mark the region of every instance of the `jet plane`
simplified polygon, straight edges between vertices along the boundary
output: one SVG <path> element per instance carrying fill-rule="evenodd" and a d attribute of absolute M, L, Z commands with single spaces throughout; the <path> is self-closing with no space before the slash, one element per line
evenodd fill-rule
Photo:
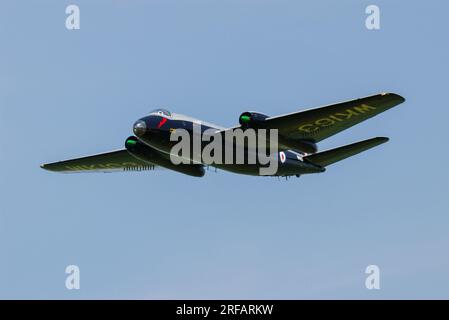
<path fill-rule="evenodd" d="M 136 121 L 133 126 L 133 136 L 126 138 L 124 148 L 118 150 L 62 161 L 44 164 L 40 167 L 50 171 L 68 173 L 81 172 L 144 171 L 162 168 L 197 177 L 202 177 L 209 166 L 235 173 L 250 175 L 260 175 L 261 163 L 206 163 L 194 159 L 192 154 L 190 163 L 173 164 L 172 148 L 176 142 L 170 139 L 171 134 L 182 128 L 192 136 L 195 125 L 200 126 L 202 132 L 212 132 L 212 136 L 216 135 L 225 136 L 229 131 L 254 129 L 255 131 L 276 129 L 278 138 L 276 155 L 277 171 L 270 176 L 285 177 L 324 172 L 329 165 L 372 148 L 388 141 L 387 137 L 376 137 L 324 151 L 318 151 L 317 143 L 404 102 L 404 98 L 394 93 L 381 93 L 362 98 L 276 116 L 270 116 L 257 112 L 250 111 L 241 113 L 238 125 L 230 128 L 225 128 L 187 116 L 160 109 L 155 110 Z M 201 150 L 205 146 L 201 143 Z"/>

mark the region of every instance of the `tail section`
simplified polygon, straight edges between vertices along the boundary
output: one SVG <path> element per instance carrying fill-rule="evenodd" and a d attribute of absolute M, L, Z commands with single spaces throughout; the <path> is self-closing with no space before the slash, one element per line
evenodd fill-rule
<path fill-rule="evenodd" d="M 388 141 L 390 139 L 382 136 L 358 142 L 340 147 L 321 152 L 304 157 L 304 159 L 316 165 L 320 166 L 325 167 L 334 163 L 340 161 L 377 146 Z"/>

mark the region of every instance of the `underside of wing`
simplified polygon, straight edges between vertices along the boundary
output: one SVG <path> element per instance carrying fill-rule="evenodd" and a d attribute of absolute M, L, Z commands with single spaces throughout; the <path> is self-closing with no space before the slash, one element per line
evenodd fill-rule
<path fill-rule="evenodd" d="M 68 160 L 45 164 L 41 165 L 42 168 L 50 171 L 70 173 L 81 172 L 104 172 L 127 171 L 135 171 L 154 170 L 156 166 L 135 158 L 125 149 L 104 153 Z"/>
<path fill-rule="evenodd" d="M 383 93 L 367 97 L 312 109 L 288 114 L 274 117 L 266 119 L 266 127 L 270 129 L 278 129 L 279 134 L 286 138 L 294 140 L 305 140 L 314 142 L 318 142 L 346 129 L 368 119 L 393 107 L 405 101 L 405 99 L 399 95 L 392 93 Z"/>

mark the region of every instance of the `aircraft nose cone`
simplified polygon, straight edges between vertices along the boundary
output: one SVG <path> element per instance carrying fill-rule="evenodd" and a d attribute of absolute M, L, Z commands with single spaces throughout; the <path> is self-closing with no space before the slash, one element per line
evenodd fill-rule
<path fill-rule="evenodd" d="M 146 131 L 147 127 L 144 121 L 140 120 L 139 120 L 134 124 L 133 129 L 134 134 L 138 137 L 144 135 Z"/>

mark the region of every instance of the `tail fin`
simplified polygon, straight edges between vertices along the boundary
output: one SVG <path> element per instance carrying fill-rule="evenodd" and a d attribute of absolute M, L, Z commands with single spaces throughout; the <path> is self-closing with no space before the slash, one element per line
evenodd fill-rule
<path fill-rule="evenodd" d="M 383 143 L 387 142 L 390 138 L 382 137 L 377 137 L 370 139 L 361 141 L 351 144 L 321 152 L 304 157 L 304 159 L 312 163 L 320 166 L 325 167 L 334 163 L 355 155 L 361 152 L 365 151 Z"/>

